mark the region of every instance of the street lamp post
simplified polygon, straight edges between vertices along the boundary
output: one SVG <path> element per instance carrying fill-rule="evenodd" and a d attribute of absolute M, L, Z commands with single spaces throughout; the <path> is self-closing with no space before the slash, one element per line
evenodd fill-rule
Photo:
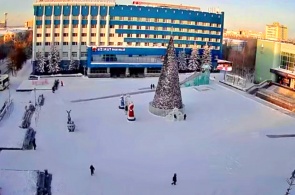
<path fill-rule="evenodd" d="M 35 100 L 35 106 L 37 106 L 36 95 L 36 88 L 34 88 L 34 92 Z"/>
<path fill-rule="evenodd" d="M 84 66 L 84 76 L 86 76 L 86 66 L 84 64 L 83 68 Z"/>

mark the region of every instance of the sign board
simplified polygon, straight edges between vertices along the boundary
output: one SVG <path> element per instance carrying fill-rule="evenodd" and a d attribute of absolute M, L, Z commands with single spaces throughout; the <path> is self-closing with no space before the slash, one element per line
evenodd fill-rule
<path fill-rule="evenodd" d="M 125 48 L 119 47 L 92 47 L 92 51 L 94 52 L 99 51 L 97 52 L 103 51 L 107 51 L 105 52 L 110 51 L 114 51 L 118 52 L 116 51 L 123 52 L 125 51 Z"/>

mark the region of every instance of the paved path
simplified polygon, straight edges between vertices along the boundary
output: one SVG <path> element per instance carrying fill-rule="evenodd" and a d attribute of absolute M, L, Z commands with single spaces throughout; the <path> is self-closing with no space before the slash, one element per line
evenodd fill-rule
<path fill-rule="evenodd" d="M 98 97 L 94 98 L 84 99 L 73 100 L 70 102 L 75 103 L 89 101 L 98 100 L 111 98 L 123 96 L 121 95 L 125 94 L 132 95 L 141 94 L 153 92 L 156 90 L 154 89 L 150 90 L 147 90 L 134 92 L 124 93 L 117 94 L 106 96 Z"/>

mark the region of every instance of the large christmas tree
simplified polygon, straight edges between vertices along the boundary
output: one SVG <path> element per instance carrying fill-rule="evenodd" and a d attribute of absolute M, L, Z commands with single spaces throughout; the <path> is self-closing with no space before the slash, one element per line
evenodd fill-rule
<path fill-rule="evenodd" d="M 183 107 L 182 100 L 181 92 L 179 82 L 178 68 L 175 51 L 173 38 L 171 37 L 168 45 L 166 55 L 165 55 L 163 64 L 157 87 L 154 98 L 151 106 L 158 109 L 169 110 L 176 108 L 180 109 Z"/>

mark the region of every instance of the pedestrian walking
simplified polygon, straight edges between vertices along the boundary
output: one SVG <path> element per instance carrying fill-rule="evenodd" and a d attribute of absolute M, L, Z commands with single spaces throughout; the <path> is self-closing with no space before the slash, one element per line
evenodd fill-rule
<path fill-rule="evenodd" d="M 93 176 L 95 169 L 93 165 L 90 166 L 91 176 Z"/>
<path fill-rule="evenodd" d="M 153 89 L 153 85 L 151 83 L 150 88 Z"/>
<path fill-rule="evenodd" d="M 32 143 L 33 149 L 36 150 L 36 142 L 35 138 L 33 138 Z"/>
<path fill-rule="evenodd" d="M 184 120 L 186 120 L 187 115 L 185 113 L 184 116 Z"/>
<path fill-rule="evenodd" d="M 172 181 L 171 185 L 176 185 L 177 179 L 177 174 L 175 172 L 174 175 L 172 179 L 173 183 Z"/>

